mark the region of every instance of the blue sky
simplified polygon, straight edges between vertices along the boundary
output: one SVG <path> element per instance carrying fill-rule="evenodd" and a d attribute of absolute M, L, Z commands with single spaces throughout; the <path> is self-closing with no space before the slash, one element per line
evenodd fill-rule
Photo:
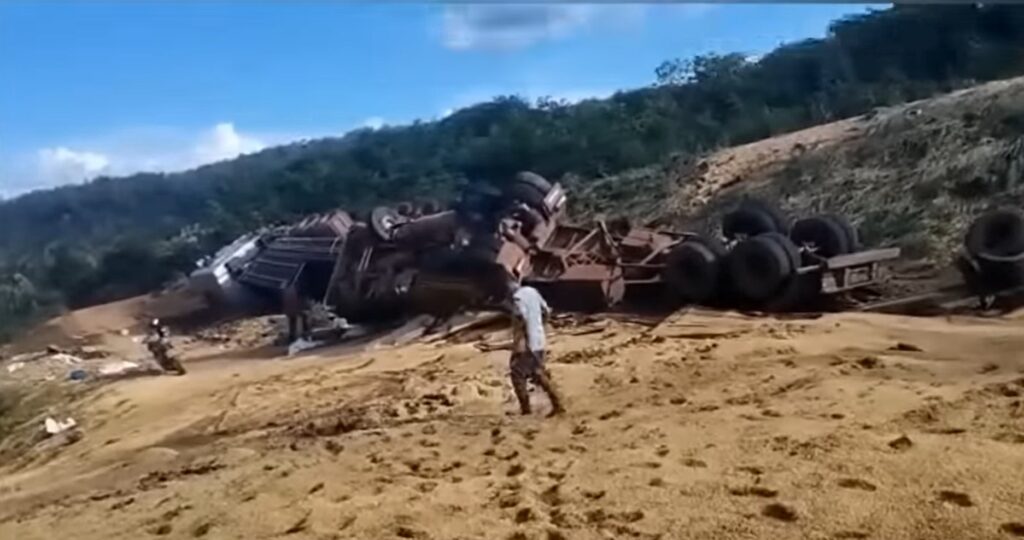
<path fill-rule="evenodd" d="M 30 189 L 83 180 L 101 174 L 120 175 L 142 170 L 180 170 L 292 140 L 342 134 L 352 128 L 438 118 L 454 109 L 501 94 L 546 95 L 574 100 L 652 83 L 654 69 L 662 60 L 710 51 L 760 54 L 784 42 L 824 35 L 829 20 L 868 9 L 866 5 L 554 4 L 337 3 L 325 1 L 34 2 L 7 0 L 0 5 L 0 194 L 9 196 Z"/>

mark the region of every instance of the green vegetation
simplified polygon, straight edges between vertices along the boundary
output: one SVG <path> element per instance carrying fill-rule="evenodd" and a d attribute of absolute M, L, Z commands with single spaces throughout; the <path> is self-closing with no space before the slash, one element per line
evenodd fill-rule
<path fill-rule="evenodd" d="M 420 197 L 446 198 L 465 182 L 502 179 L 517 170 L 530 169 L 555 179 L 571 174 L 573 184 L 598 197 L 650 197 L 649 186 L 664 187 L 657 176 L 636 175 L 643 189 L 600 182 L 611 175 L 661 162 L 672 156 L 685 159 L 708 151 L 870 111 L 875 107 L 922 98 L 981 81 L 1024 73 L 1024 7 L 1005 5 L 900 6 L 840 20 L 831 25 L 828 37 L 785 45 L 755 61 L 742 54 L 713 54 L 665 62 L 655 70 L 657 81 L 651 87 L 621 92 L 608 99 L 569 104 L 544 98 L 533 104 L 512 95 L 464 109 L 440 121 L 351 132 L 344 137 L 296 143 L 177 174 L 140 174 L 124 178 L 101 178 L 87 184 L 33 193 L 0 204 L 0 273 L 0 325 L 0 335 L 51 309 L 109 300 L 149 290 L 190 267 L 190 261 L 250 227 L 340 206 L 363 211 L 381 202 Z M 596 209 L 583 195 L 576 209 L 585 213 Z"/>

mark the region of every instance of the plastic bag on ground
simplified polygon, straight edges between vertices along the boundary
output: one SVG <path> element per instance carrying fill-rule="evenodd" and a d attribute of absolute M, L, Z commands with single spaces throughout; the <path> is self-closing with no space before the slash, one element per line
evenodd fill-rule
<path fill-rule="evenodd" d="M 47 417 L 44 421 L 44 428 L 47 433 L 51 435 L 55 435 L 61 433 L 77 426 L 76 422 L 73 418 L 69 417 L 62 421 L 56 420 L 51 417 Z"/>
<path fill-rule="evenodd" d="M 314 348 L 320 345 L 321 342 L 307 340 L 303 338 L 300 338 L 289 345 L 288 350 L 288 356 L 292 356 L 300 352 Z"/>

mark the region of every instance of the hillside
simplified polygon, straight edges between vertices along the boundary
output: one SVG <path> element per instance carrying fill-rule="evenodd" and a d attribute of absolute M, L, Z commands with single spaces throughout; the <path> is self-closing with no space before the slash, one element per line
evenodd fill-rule
<path fill-rule="evenodd" d="M 990 83 L 935 98 L 874 110 L 862 116 L 718 151 L 697 159 L 669 161 L 665 165 L 622 173 L 583 189 L 582 213 L 620 214 L 684 226 L 713 227 L 719 214 L 744 195 L 769 199 L 794 216 L 825 212 L 846 215 L 857 225 L 866 243 L 899 245 L 910 258 L 927 258 L 944 263 L 959 245 L 968 223 L 979 213 L 996 205 L 1022 205 L 1024 194 L 1024 77 Z M 645 197 L 622 206 L 619 196 L 600 191 L 604 186 L 619 186 L 642 181 L 649 189 Z"/>

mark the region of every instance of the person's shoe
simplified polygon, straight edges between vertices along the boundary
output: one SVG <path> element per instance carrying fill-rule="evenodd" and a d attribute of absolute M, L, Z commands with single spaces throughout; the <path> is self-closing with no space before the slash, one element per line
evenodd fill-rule
<path fill-rule="evenodd" d="M 547 415 L 548 418 L 561 416 L 565 414 L 566 410 L 562 407 L 557 407 L 552 409 Z"/>

